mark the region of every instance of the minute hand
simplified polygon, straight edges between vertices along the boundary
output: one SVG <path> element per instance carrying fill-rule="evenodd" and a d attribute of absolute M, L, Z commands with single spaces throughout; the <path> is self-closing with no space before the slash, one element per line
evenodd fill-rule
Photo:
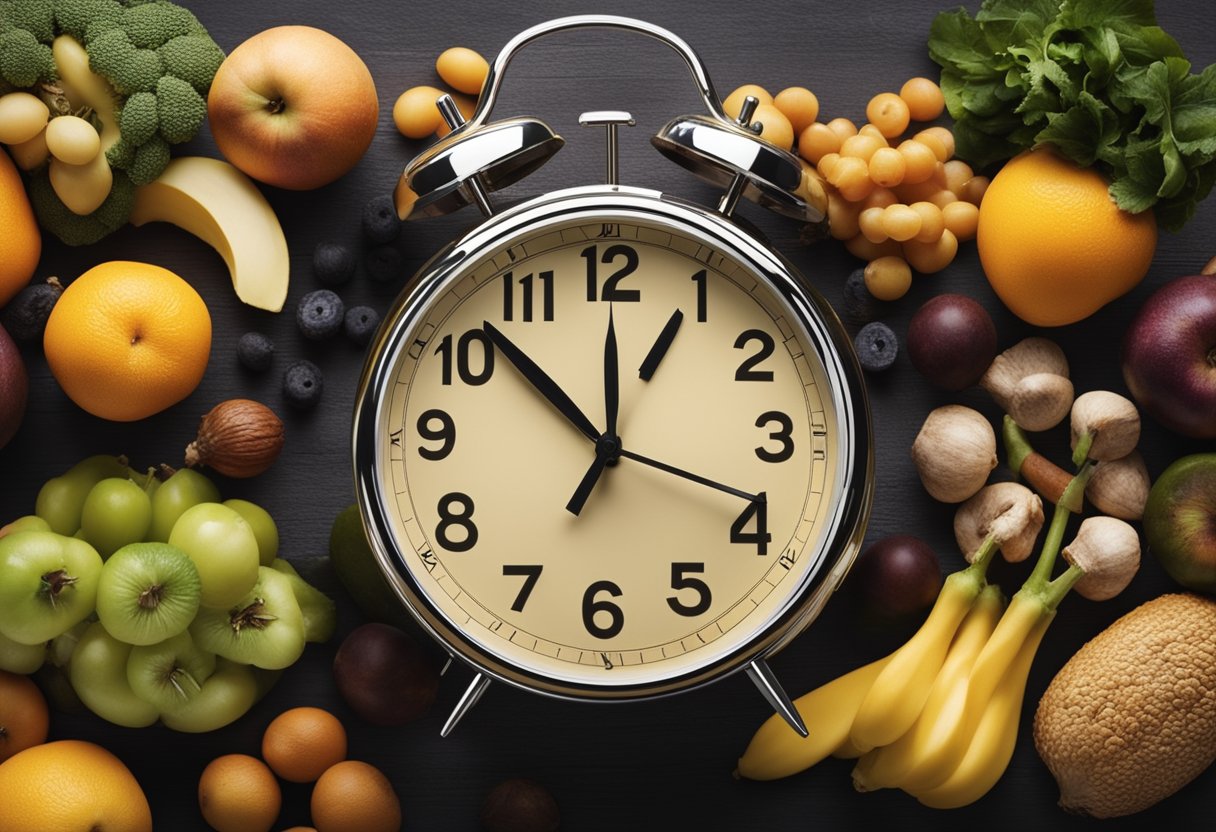
<path fill-rule="evenodd" d="M 483 328 L 486 334 L 498 349 L 517 369 L 526 380 L 581 432 L 593 441 L 598 441 L 600 434 L 588 418 L 550 376 L 501 332 L 488 321 L 483 321 Z"/>
<path fill-rule="evenodd" d="M 710 487 L 741 498 L 753 503 L 766 502 L 765 494 L 752 494 L 676 467 L 625 449 L 621 449 L 618 455 L 703 485 Z"/>

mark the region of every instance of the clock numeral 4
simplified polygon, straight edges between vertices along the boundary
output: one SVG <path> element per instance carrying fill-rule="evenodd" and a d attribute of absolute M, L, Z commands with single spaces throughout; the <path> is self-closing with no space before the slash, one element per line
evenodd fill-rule
<path fill-rule="evenodd" d="M 668 606 L 677 614 L 688 617 L 698 616 L 706 612 L 709 608 L 712 600 L 712 596 L 709 586 L 703 581 L 697 578 L 688 577 L 687 573 L 704 573 L 705 569 L 704 563 L 675 562 L 671 566 L 671 587 L 675 590 L 691 589 L 697 593 L 697 601 L 690 605 L 686 605 L 677 597 L 673 595 L 666 598 Z"/>
<path fill-rule="evenodd" d="M 769 433 L 769 439 L 775 440 L 781 443 L 781 448 L 776 451 L 771 451 L 762 446 L 753 449 L 760 460 L 771 463 L 784 462 L 792 457 L 794 450 L 794 443 L 792 435 L 793 427 L 793 422 L 790 416 L 780 411 L 768 411 L 761 414 L 754 423 L 756 427 L 763 428 L 770 423 L 775 422 L 779 425 L 777 430 Z"/>
<path fill-rule="evenodd" d="M 735 372 L 735 381 L 747 381 L 770 382 L 774 380 L 774 375 L 772 371 L 755 369 L 758 365 L 771 356 L 775 349 L 775 343 L 773 337 L 767 332 L 757 329 L 749 329 L 742 332 L 733 344 L 734 348 L 742 350 L 747 348 L 748 344 L 753 341 L 759 342 L 760 348 L 756 353 L 744 359 Z"/>
<path fill-rule="evenodd" d="M 730 526 L 730 542 L 737 544 L 754 544 L 757 548 L 757 555 L 763 556 L 768 554 L 768 543 L 773 539 L 767 528 L 767 513 L 766 492 L 759 492 L 758 500 L 750 503 Z M 746 526 L 754 520 L 755 524 L 755 531 L 747 531 Z"/>
<path fill-rule="evenodd" d="M 504 565 L 501 572 L 505 576 L 524 576 L 525 580 L 515 600 L 512 604 L 511 610 L 517 612 L 523 612 L 526 603 L 536 585 L 543 570 L 543 565 Z"/>
<path fill-rule="evenodd" d="M 584 594 L 582 602 L 582 614 L 584 626 L 590 635 L 602 639 L 610 639 L 619 634 L 624 627 L 624 614 L 620 607 L 607 599 L 595 600 L 597 594 L 604 592 L 613 597 L 619 597 L 623 594 L 619 586 L 609 581 L 596 581 L 590 585 Z M 596 613 L 606 614 L 610 620 L 607 626 L 602 626 L 595 621 Z"/>
<path fill-rule="evenodd" d="M 587 287 L 586 298 L 590 303 L 599 300 L 607 302 L 640 302 L 640 291 L 636 289 L 623 289 L 618 286 L 622 280 L 636 271 L 639 263 L 638 254 L 633 247 L 622 244 L 615 244 L 606 247 L 597 261 L 598 246 L 594 245 L 587 247 L 580 254 L 586 260 Z M 598 263 L 610 264 L 619 258 L 624 258 L 624 264 L 604 280 L 601 291 L 598 275 Z"/>
<path fill-rule="evenodd" d="M 428 409 L 421 414 L 417 422 L 417 430 L 422 439 L 429 441 L 440 441 L 441 445 L 434 449 L 425 448 L 420 444 L 418 448 L 419 455 L 428 460 L 442 460 L 450 454 L 454 447 L 456 439 L 456 429 L 454 421 L 450 414 L 440 409 Z M 440 422 L 437 429 L 431 426 L 434 421 Z"/>
<path fill-rule="evenodd" d="M 437 509 L 441 520 L 436 528 L 436 540 L 443 548 L 453 552 L 463 552 L 471 550 L 476 544 L 478 539 L 478 529 L 471 519 L 474 512 L 474 502 L 468 495 L 458 492 L 451 492 L 440 498 Z M 460 539 L 452 539 L 448 533 L 454 526 L 464 530 Z"/>
<path fill-rule="evenodd" d="M 534 319 L 534 283 L 540 281 L 542 300 L 542 321 L 550 322 L 554 320 L 554 302 L 553 271 L 547 270 L 535 275 L 528 273 L 517 278 L 509 271 L 503 275 L 503 321 L 514 321 L 515 307 L 516 284 L 521 288 L 520 321 L 531 323 Z"/>
<path fill-rule="evenodd" d="M 441 357 L 441 381 L 443 385 L 451 385 L 453 381 L 453 367 L 462 382 L 472 386 L 478 386 L 484 384 L 491 378 L 494 367 L 494 349 L 488 335 L 482 329 L 472 329 L 462 334 L 453 347 L 453 334 L 444 335 L 434 352 Z M 478 344 L 480 355 L 480 369 L 474 371 L 471 356 L 474 344 Z"/>

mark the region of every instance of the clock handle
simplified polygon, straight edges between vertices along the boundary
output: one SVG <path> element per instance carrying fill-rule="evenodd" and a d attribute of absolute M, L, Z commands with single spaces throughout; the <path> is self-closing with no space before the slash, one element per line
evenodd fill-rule
<path fill-rule="evenodd" d="M 575 15 L 555 19 L 533 26 L 519 33 L 505 45 L 491 64 L 480 94 L 475 112 L 471 118 L 453 132 L 470 132 L 484 125 L 495 104 L 506 68 L 513 57 L 526 45 L 547 35 L 576 29 L 603 28 L 633 32 L 653 38 L 666 44 L 679 53 L 688 67 L 699 93 L 711 115 L 726 125 L 733 125 L 734 121 L 725 113 L 703 62 L 695 50 L 684 40 L 669 30 L 638 19 L 611 15 Z"/>
<path fill-rule="evenodd" d="M 746 673 L 768 702 L 790 727 L 805 739 L 810 734 L 799 712 L 764 659 L 757 659 L 746 666 Z"/>

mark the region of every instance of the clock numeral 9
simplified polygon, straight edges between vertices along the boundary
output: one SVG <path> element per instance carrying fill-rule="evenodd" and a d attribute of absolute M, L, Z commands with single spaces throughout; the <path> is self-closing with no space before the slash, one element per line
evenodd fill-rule
<path fill-rule="evenodd" d="M 687 605 L 681 602 L 679 598 L 673 595 L 666 598 L 667 603 L 672 610 L 681 616 L 692 617 L 703 614 L 709 609 L 712 598 L 709 586 L 703 581 L 697 578 L 687 577 L 686 573 L 702 573 L 706 570 L 704 563 L 684 563 L 678 562 L 671 565 L 671 586 L 674 590 L 691 589 L 697 593 L 698 599 L 693 605 Z"/>
<path fill-rule="evenodd" d="M 590 302 L 601 300 L 607 302 L 640 302 L 640 291 L 636 289 L 621 289 L 618 284 L 626 277 L 635 272 L 639 263 L 638 255 L 635 249 L 630 246 L 622 244 L 614 244 L 605 249 L 600 260 L 606 265 L 623 256 L 626 263 L 605 280 L 601 291 L 599 286 L 597 257 L 598 247 L 593 245 L 586 248 L 580 253 L 587 263 L 587 288 L 586 299 Z"/>
<path fill-rule="evenodd" d="M 425 459 L 434 461 L 444 459 L 452 452 L 456 439 L 456 430 L 454 421 L 448 413 L 440 409 L 428 409 L 421 414 L 417 422 L 417 431 L 424 440 L 443 442 L 438 449 L 429 449 L 419 445 L 418 453 Z M 441 424 L 438 429 L 432 428 L 431 423 L 437 421 Z"/>
<path fill-rule="evenodd" d="M 730 530 L 730 542 L 737 544 L 754 544 L 757 548 L 757 555 L 763 556 L 768 554 L 768 544 L 771 540 L 771 534 L 767 529 L 767 513 L 766 492 L 759 492 L 758 500 L 749 504 L 732 524 Z M 746 531 L 746 526 L 755 518 L 755 531 Z"/>
<path fill-rule="evenodd" d="M 436 540 L 443 548 L 453 552 L 464 552 L 473 548 L 478 541 L 478 530 L 471 518 L 474 512 L 474 502 L 468 495 L 458 492 L 451 492 L 440 498 L 437 509 L 441 520 L 436 528 Z M 463 529 L 464 533 L 462 539 L 454 540 L 447 534 L 453 526 Z"/>
<path fill-rule="evenodd" d="M 751 381 L 770 382 L 774 380 L 774 375 L 772 371 L 755 369 L 755 367 L 773 354 L 775 347 L 774 339 L 769 333 L 758 329 L 748 329 L 740 334 L 733 345 L 735 349 L 746 349 L 749 342 L 756 341 L 760 342 L 760 348 L 755 354 L 745 358 L 736 371 L 735 376 L 735 381 Z"/>
<path fill-rule="evenodd" d="M 596 581 L 589 586 L 583 597 L 582 604 L 582 614 L 584 626 L 590 635 L 602 639 L 610 639 L 619 634 L 624 627 L 624 615 L 620 607 L 608 600 L 595 601 L 595 596 L 601 592 L 606 592 L 613 597 L 622 596 L 622 591 L 615 583 L 608 581 Z M 610 619 L 608 626 L 601 626 L 595 622 L 595 613 L 606 613 Z"/>
<path fill-rule="evenodd" d="M 521 321 L 526 322 L 533 322 L 533 285 L 535 280 L 539 280 L 542 287 L 542 316 L 544 321 L 554 321 L 554 301 L 553 272 L 547 269 L 534 277 L 531 272 L 516 279 L 511 271 L 503 274 L 503 321 L 514 321 L 515 284 L 518 283 L 522 290 Z"/>
<path fill-rule="evenodd" d="M 449 334 L 443 337 L 435 350 L 435 354 L 441 356 L 441 381 L 443 385 L 451 385 L 453 377 L 453 363 L 461 381 L 472 386 L 478 386 L 486 383 L 492 375 L 494 367 L 494 351 L 492 343 L 484 331 L 479 329 L 472 329 L 461 335 L 453 350 L 453 336 Z M 473 372 L 470 355 L 473 343 L 480 345 L 481 359 L 480 371 Z"/>
<path fill-rule="evenodd" d="M 777 451 L 770 451 L 762 446 L 755 448 L 755 453 L 760 460 L 771 463 L 783 462 L 791 458 L 794 451 L 794 442 L 792 436 L 793 422 L 790 416 L 780 411 L 768 411 L 761 414 L 754 423 L 756 427 L 763 428 L 771 422 L 775 422 L 779 425 L 779 429 L 770 433 L 768 437 L 781 443 L 781 448 Z"/>

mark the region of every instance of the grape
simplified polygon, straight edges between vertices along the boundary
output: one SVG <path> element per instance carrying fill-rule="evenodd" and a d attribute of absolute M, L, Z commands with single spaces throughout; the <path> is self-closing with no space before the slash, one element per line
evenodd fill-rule
<path fill-rule="evenodd" d="M 862 210 L 858 215 L 857 220 L 860 232 L 869 242 L 877 244 L 886 241 L 889 237 L 884 228 L 883 223 L 884 208 L 876 206 Z"/>
<path fill-rule="evenodd" d="M 82 460 L 62 475 L 46 481 L 36 499 L 35 514 L 45 520 L 56 534 L 74 535 L 80 526 L 81 514 L 85 500 L 93 486 L 102 479 L 109 477 L 126 477 L 128 470 L 125 462 L 117 457 L 105 455 L 96 455 Z"/>
<path fill-rule="evenodd" d="M 773 105 L 783 113 L 790 122 L 795 132 L 800 133 L 816 120 L 819 112 L 819 103 L 815 95 L 808 89 L 801 87 L 790 87 L 779 92 L 773 99 Z"/>
<path fill-rule="evenodd" d="M 866 114 L 869 121 L 873 124 L 889 139 L 900 135 L 907 128 L 910 118 L 908 105 L 897 95 L 893 93 L 880 93 L 872 98 L 866 108 Z"/>
<path fill-rule="evenodd" d="M 937 160 L 932 150 L 923 143 L 912 140 L 907 140 L 900 143 L 897 149 L 904 158 L 906 169 L 903 181 L 905 185 L 923 182 L 929 179 L 934 173 L 934 166 Z"/>
<path fill-rule="evenodd" d="M 921 227 L 920 214 L 907 205 L 895 204 L 883 209 L 882 228 L 891 239 L 901 242 L 913 239 L 919 232 Z"/>
<path fill-rule="evenodd" d="M 890 188 L 882 187 L 876 187 L 860 204 L 861 211 L 873 207 L 885 208 L 889 205 L 895 204 L 898 200 L 894 192 Z"/>
<path fill-rule="evenodd" d="M 965 162 L 958 160 L 951 160 L 944 163 L 943 167 L 947 188 L 961 198 L 962 187 L 974 176 L 972 168 Z"/>
<path fill-rule="evenodd" d="M 249 501 L 237 499 L 229 499 L 222 503 L 242 516 L 250 526 L 258 543 L 260 566 L 271 566 L 276 559 L 279 547 L 279 535 L 277 527 L 271 515 L 263 508 Z"/>
<path fill-rule="evenodd" d="M 109 478 L 100 481 L 91 489 L 84 503 L 80 525 L 84 539 L 96 548 L 103 558 L 107 558 L 120 548 L 130 543 L 142 541 L 149 531 L 152 515 L 151 502 L 143 489 L 129 479 Z"/>
<path fill-rule="evenodd" d="M 158 708 L 162 714 L 177 711 L 188 705 L 200 693 L 203 683 L 215 672 L 216 656 L 201 649 L 194 642 L 188 632 L 183 631 L 158 643 L 133 647 L 126 666 L 127 679 L 132 690 L 137 696 Z"/>
<path fill-rule="evenodd" d="M 837 193 L 829 192 L 827 212 L 830 233 L 835 239 L 846 240 L 856 236 L 859 230 L 858 225 L 858 206 L 845 200 Z"/>
<path fill-rule="evenodd" d="M 745 84 L 732 91 L 723 102 L 723 111 L 733 119 L 737 119 L 745 99 L 749 96 L 757 98 L 759 104 L 773 104 L 773 96 L 760 86 L 752 84 Z"/>
<path fill-rule="evenodd" d="M 96 551 L 86 542 L 48 532 L 28 531 L 9 535 L 0 540 L 0 563 L 3 567 L 3 578 L 0 582 L 0 633 L 10 640 L 29 645 L 44 643 L 58 636 L 90 615 L 95 607 L 96 593 L 102 562 Z"/>
<path fill-rule="evenodd" d="M 102 569 L 97 594 L 97 615 L 108 633 L 126 643 L 139 646 L 155 644 L 182 633 L 196 616 L 201 598 L 201 585 L 196 566 L 185 553 L 171 545 L 154 542 L 143 542 L 124 546 L 113 554 Z"/>
<path fill-rule="evenodd" d="M 243 664 L 251 664 L 270 670 L 287 668 L 299 658 L 305 648 L 305 628 L 303 615 L 287 575 L 268 567 L 259 567 L 255 582 L 247 593 L 222 609 L 202 609 L 189 629 L 195 643 L 201 649 Z M 261 621 L 260 625 L 254 626 L 253 621 Z"/>
<path fill-rule="evenodd" d="M 960 241 L 969 240 L 975 238 L 979 215 L 979 209 L 970 202 L 957 201 L 947 205 L 941 209 L 945 226 Z"/>
<path fill-rule="evenodd" d="M 879 244 L 870 243 L 864 236 L 858 235 L 845 241 L 846 248 L 853 256 L 868 262 L 886 256 L 900 256 L 902 252 L 901 244 L 891 239 Z"/>
<path fill-rule="evenodd" d="M 880 129 L 876 126 L 867 122 L 859 128 L 858 135 L 873 137 L 879 141 L 881 147 L 889 146 L 887 137 L 883 135 Z"/>
<path fill-rule="evenodd" d="M 886 301 L 894 301 L 904 296 L 910 288 L 912 279 L 911 271 L 906 261 L 899 256 L 884 256 L 876 259 L 867 264 L 864 273 L 866 287 L 875 298 Z"/>
<path fill-rule="evenodd" d="M 252 668 L 219 659 L 215 670 L 203 684 L 201 689 L 188 704 L 173 712 L 162 714 L 162 722 L 173 730 L 190 733 L 202 733 L 219 729 L 235 721 L 249 711 L 258 698 L 258 687 L 255 673 Z"/>
<path fill-rule="evenodd" d="M 0 538 L 12 534 L 23 531 L 51 531 L 50 525 L 42 518 L 35 515 L 26 515 L 10 522 L 4 526 L 0 526 Z"/>
<path fill-rule="evenodd" d="M 922 77 L 915 77 L 910 79 L 901 87 L 899 95 L 908 107 L 911 120 L 919 121 L 930 121 L 941 115 L 945 105 L 944 94 L 938 85 L 930 79 Z"/>
<path fill-rule="evenodd" d="M 780 110 L 771 104 L 762 103 L 756 108 L 752 119 L 753 123 L 758 122 L 762 124 L 762 129 L 760 136 L 766 141 L 783 149 L 788 150 L 792 148 L 795 132 L 790 122 Z"/>
<path fill-rule="evenodd" d="M 904 256 L 912 267 L 923 274 L 934 273 L 943 269 L 952 262 L 957 252 L 958 240 L 948 229 L 943 231 L 940 238 L 935 243 L 921 243 L 911 239 L 903 245 Z"/>
<path fill-rule="evenodd" d="M 160 715 L 157 708 L 136 696 L 127 680 L 127 664 L 132 648 L 109 635 L 98 621 L 90 625 L 76 646 L 69 667 L 70 680 L 73 688 L 84 704 L 97 715 L 115 724 L 126 727 L 145 727 L 155 722 Z"/>
<path fill-rule="evenodd" d="M 839 153 L 843 157 L 856 157 L 868 162 L 878 149 L 887 145 L 880 140 L 870 135 L 860 134 L 843 139 Z"/>
<path fill-rule="evenodd" d="M 916 134 L 912 140 L 928 147 L 933 153 L 937 161 L 943 163 L 949 159 L 950 155 L 945 144 L 938 135 L 927 130 Z"/>
<path fill-rule="evenodd" d="M 829 153 L 837 153 L 840 149 L 842 138 L 825 125 L 817 122 L 809 125 L 799 134 L 798 143 L 798 152 L 805 159 L 814 164 L 819 164 L 822 157 Z"/>
<path fill-rule="evenodd" d="M 976 206 L 980 205 L 983 197 L 990 183 L 989 177 L 983 176 L 974 176 L 963 185 L 961 191 L 958 195 L 960 199 L 964 200 Z"/>
<path fill-rule="evenodd" d="M 829 181 L 835 186 L 842 197 L 851 202 L 856 202 L 864 198 L 873 190 L 874 184 L 869 178 L 868 165 L 865 160 L 857 157 L 842 156 L 832 169 L 832 176 L 828 177 Z"/>
<path fill-rule="evenodd" d="M 942 210 L 936 205 L 930 202 L 924 201 L 914 203 L 909 206 L 921 216 L 921 227 L 915 238 L 918 242 L 935 242 L 940 236 L 945 226 Z"/>
<path fill-rule="evenodd" d="M 168 542 L 172 530 L 179 517 L 189 508 L 200 503 L 209 502 L 219 503 L 220 497 L 218 490 L 212 482 L 203 475 L 191 469 L 183 469 L 174 473 L 157 488 L 151 497 L 152 521 L 148 537 L 153 542 Z"/>
<path fill-rule="evenodd" d="M 941 189 L 929 196 L 926 201 L 931 203 L 941 209 L 947 205 L 958 201 L 958 197 L 951 191 L 947 189 Z"/>
<path fill-rule="evenodd" d="M 843 140 L 858 133 L 858 129 L 852 121 L 846 118 L 839 117 L 827 122 L 826 126 Z"/>
<path fill-rule="evenodd" d="M 897 149 L 885 146 L 875 150 L 869 159 L 869 176 L 876 185 L 885 188 L 893 187 L 902 183 L 906 170 L 906 161 Z"/>
<path fill-rule="evenodd" d="M 258 578 L 259 556 L 257 540 L 248 523 L 234 510 L 218 503 L 204 502 L 186 509 L 175 524 L 169 537 L 169 544 L 185 551 L 195 563 L 202 585 L 202 603 L 204 607 L 226 608 L 242 598 L 253 586 Z"/>
<path fill-rule="evenodd" d="M 916 134 L 913 138 L 918 138 L 922 136 L 932 136 L 939 140 L 946 150 L 946 155 L 947 159 L 953 158 L 956 148 L 954 134 L 944 126 L 934 126 L 925 129 Z"/>
<path fill-rule="evenodd" d="M 0 671 L 25 675 L 31 674 L 38 670 L 44 663 L 47 653 L 45 644 L 39 643 L 28 645 L 13 641 L 0 634 Z"/>
<path fill-rule="evenodd" d="M 840 158 L 839 154 L 835 152 L 830 152 L 822 155 L 817 163 L 817 169 L 821 176 L 827 179 L 835 167 Z"/>

